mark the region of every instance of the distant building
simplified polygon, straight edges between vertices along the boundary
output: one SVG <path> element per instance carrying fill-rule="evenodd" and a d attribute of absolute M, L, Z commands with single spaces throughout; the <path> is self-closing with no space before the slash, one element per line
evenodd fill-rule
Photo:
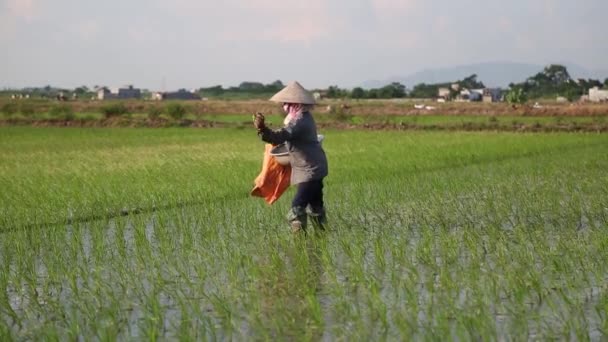
<path fill-rule="evenodd" d="M 498 88 L 485 88 L 481 89 L 462 89 L 457 97 L 457 101 L 484 102 L 488 103 L 493 102 L 499 102 L 503 100 L 504 93 L 502 89 Z"/>
<path fill-rule="evenodd" d="M 327 98 L 327 92 L 325 91 L 317 91 L 313 93 L 314 100 L 315 99 L 317 101 Z"/>
<path fill-rule="evenodd" d="M 199 100 L 202 98 L 196 93 L 192 92 L 185 89 L 181 89 L 175 92 L 157 92 L 152 95 L 152 99 L 155 100 Z"/>
<path fill-rule="evenodd" d="M 502 89 L 498 88 L 484 88 L 482 94 L 482 101 L 487 103 L 498 102 L 502 101 L 503 93 Z"/>
<path fill-rule="evenodd" d="M 97 95 L 98 100 L 124 99 L 137 99 L 141 98 L 141 89 L 135 88 L 131 85 L 127 87 L 123 88 L 119 88 L 112 91 L 108 88 L 104 87 L 98 90 Z"/>
<path fill-rule="evenodd" d="M 479 102 L 483 100 L 483 89 L 471 89 L 470 91 L 469 89 L 469 93 L 468 97 L 469 101 L 475 102 Z"/>
<path fill-rule="evenodd" d="M 446 100 L 450 98 L 451 94 L 451 89 L 442 87 L 443 88 L 438 88 L 438 98 L 441 98 Z"/>
<path fill-rule="evenodd" d="M 473 102 L 481 102 L 483 99 L 483 89 L 474 89 L 470 91 L 469 100 Z"/>
<path fill-rule="evenodd" d="M 589 90 L 589 101 L 594 102 L 607 102 L 608 100 L 608 89 L 599 89 L 599 87 L 595 87 L 590 89 Z"/>

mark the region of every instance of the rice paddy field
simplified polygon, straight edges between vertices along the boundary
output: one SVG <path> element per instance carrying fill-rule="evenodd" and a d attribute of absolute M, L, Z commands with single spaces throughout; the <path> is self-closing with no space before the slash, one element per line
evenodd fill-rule
<path fill-rule="evenodd" d="M 145 129 L 0 127 L 0 340 L 298 340 L 309 341 L 428 340 L 583 340 L 600 341 L 608 338 L 608 135 L 592 133 L 519 133 L 326 130 L 324 145 L 331 166 L 325 189 L 329 223 L 325 232 L 310 230 L 307 235 L 292 236 L 285 222 L 293 188 L 272 207 L 248 194 L 261 167 L 263 146 L 252 129 Z"/>

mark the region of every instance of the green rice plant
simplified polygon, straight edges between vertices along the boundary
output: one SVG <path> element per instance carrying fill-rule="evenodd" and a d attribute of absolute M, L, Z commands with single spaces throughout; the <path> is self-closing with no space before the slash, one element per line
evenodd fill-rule
<path fill-rule="evenodd" d="M 55 105 L 49 110 L 49 114 L 52 118 L 56 118 L 66 120 L 74 120 L 75 118 L 75 114 L 73 108 L 68 104 L 63 104 L 59 105 Z"/>
<path fill-rule="evenodd" d="M 148 113 L 147 111 L 148 117 L 148 118 L 153 120 L 158 119 L 163 112 L 162 108 L 154 105 L 148 108 Z"/>
<path fill-rule="evenodd" d="M 129 114 L 129 109 L 124 103 L 120 102 L 116 102 L 114 103 L 108 104 L 101 107 L 100 110 L 103 115 L 106 119 L 114 117 L 122 116 L 128 114 Z"/>
<path fill-rule="evenodd" d="M 339 340 L 445 340 L 602 339 L 606 337 L 607 298 L 604 284 L 608 269 L 606 160 L 600 157 L 608 144 L 608 137 L 601 134 L 386 132 L 323 130 L 330 169 L 325 191 L 330 223 L 325 233 L 311 231 L 306 238 L 292 237 L 283 220 L 294 190 L 290 189 L 273 207 L 247 195 L 260 168 L 263 146 L 252 131 L 233 129 L 77 129 L 5 127 L 0 128 L 0 321 L 0 337 L 4 340 L 37 339 L 155 339 L 216 340 L 220 339 Z"/>
<path fill-rule="evenodd" d="M 19 103 L 19 113 L 23 116 L 29 118 L 33 117 L 36 113 L 36 107 L 32 104 L 26 101 Z"/>
<path fill-rule="evenodd" d="M 5 117 L 9 117 L 17 113 L 18 113 L 19 109 L 18 105 L 16 103 L 12 102 L 7 102 L 9 103 L 4 103 L 1 108 L 0 106 L 0 111 Z"/>
<path fill-rule="evenodd" d="M 173 102 L 166 105 L 165 110 L 168 116 L 169 115 L 172 119 L 176 120 L 180 120 L 184 118 L 188 111 L 187 107 L 181 104 L 176 102 Z"/>

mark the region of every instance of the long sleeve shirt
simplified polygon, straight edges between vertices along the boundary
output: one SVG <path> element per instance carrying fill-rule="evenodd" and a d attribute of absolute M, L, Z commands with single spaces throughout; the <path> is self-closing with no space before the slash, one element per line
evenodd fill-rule
<path fill-rule="evenodd" d="M 285 143 L 289 152 L 291 167 L 292 167 L 291 180 L 291 184 L 296 184 L 321 179 L 328 175 L 328 165 L 325 153 L 321 145 L 318 141 L 316 126 L 314 119 L 310 112 L 303 112 L 301 115 L 287 123 L 283 128 L 276 130 L 272 130 L 266 127 L 260 130 L 258 134 L 263 141 L 276 145 Z"/>

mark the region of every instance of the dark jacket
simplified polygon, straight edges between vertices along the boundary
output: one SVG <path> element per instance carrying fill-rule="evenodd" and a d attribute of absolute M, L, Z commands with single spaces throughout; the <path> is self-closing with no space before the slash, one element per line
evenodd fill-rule
<path fill-rule="evenodd" d="M 291 178 L 291 184 L 296 184 L 324 178 L 328 173 L 328 166 L 325 153 L 318 141 L 316 126 L 314 119 L 310 112 L 303 112 L 299 118 L 290 121 L 284 128 L 276 130 L 265 128 L 258 133 L 263 141 L 276 145 L 280 144 L 285 142 L 290 154 L 290 161 L 292 169 Z"/>

